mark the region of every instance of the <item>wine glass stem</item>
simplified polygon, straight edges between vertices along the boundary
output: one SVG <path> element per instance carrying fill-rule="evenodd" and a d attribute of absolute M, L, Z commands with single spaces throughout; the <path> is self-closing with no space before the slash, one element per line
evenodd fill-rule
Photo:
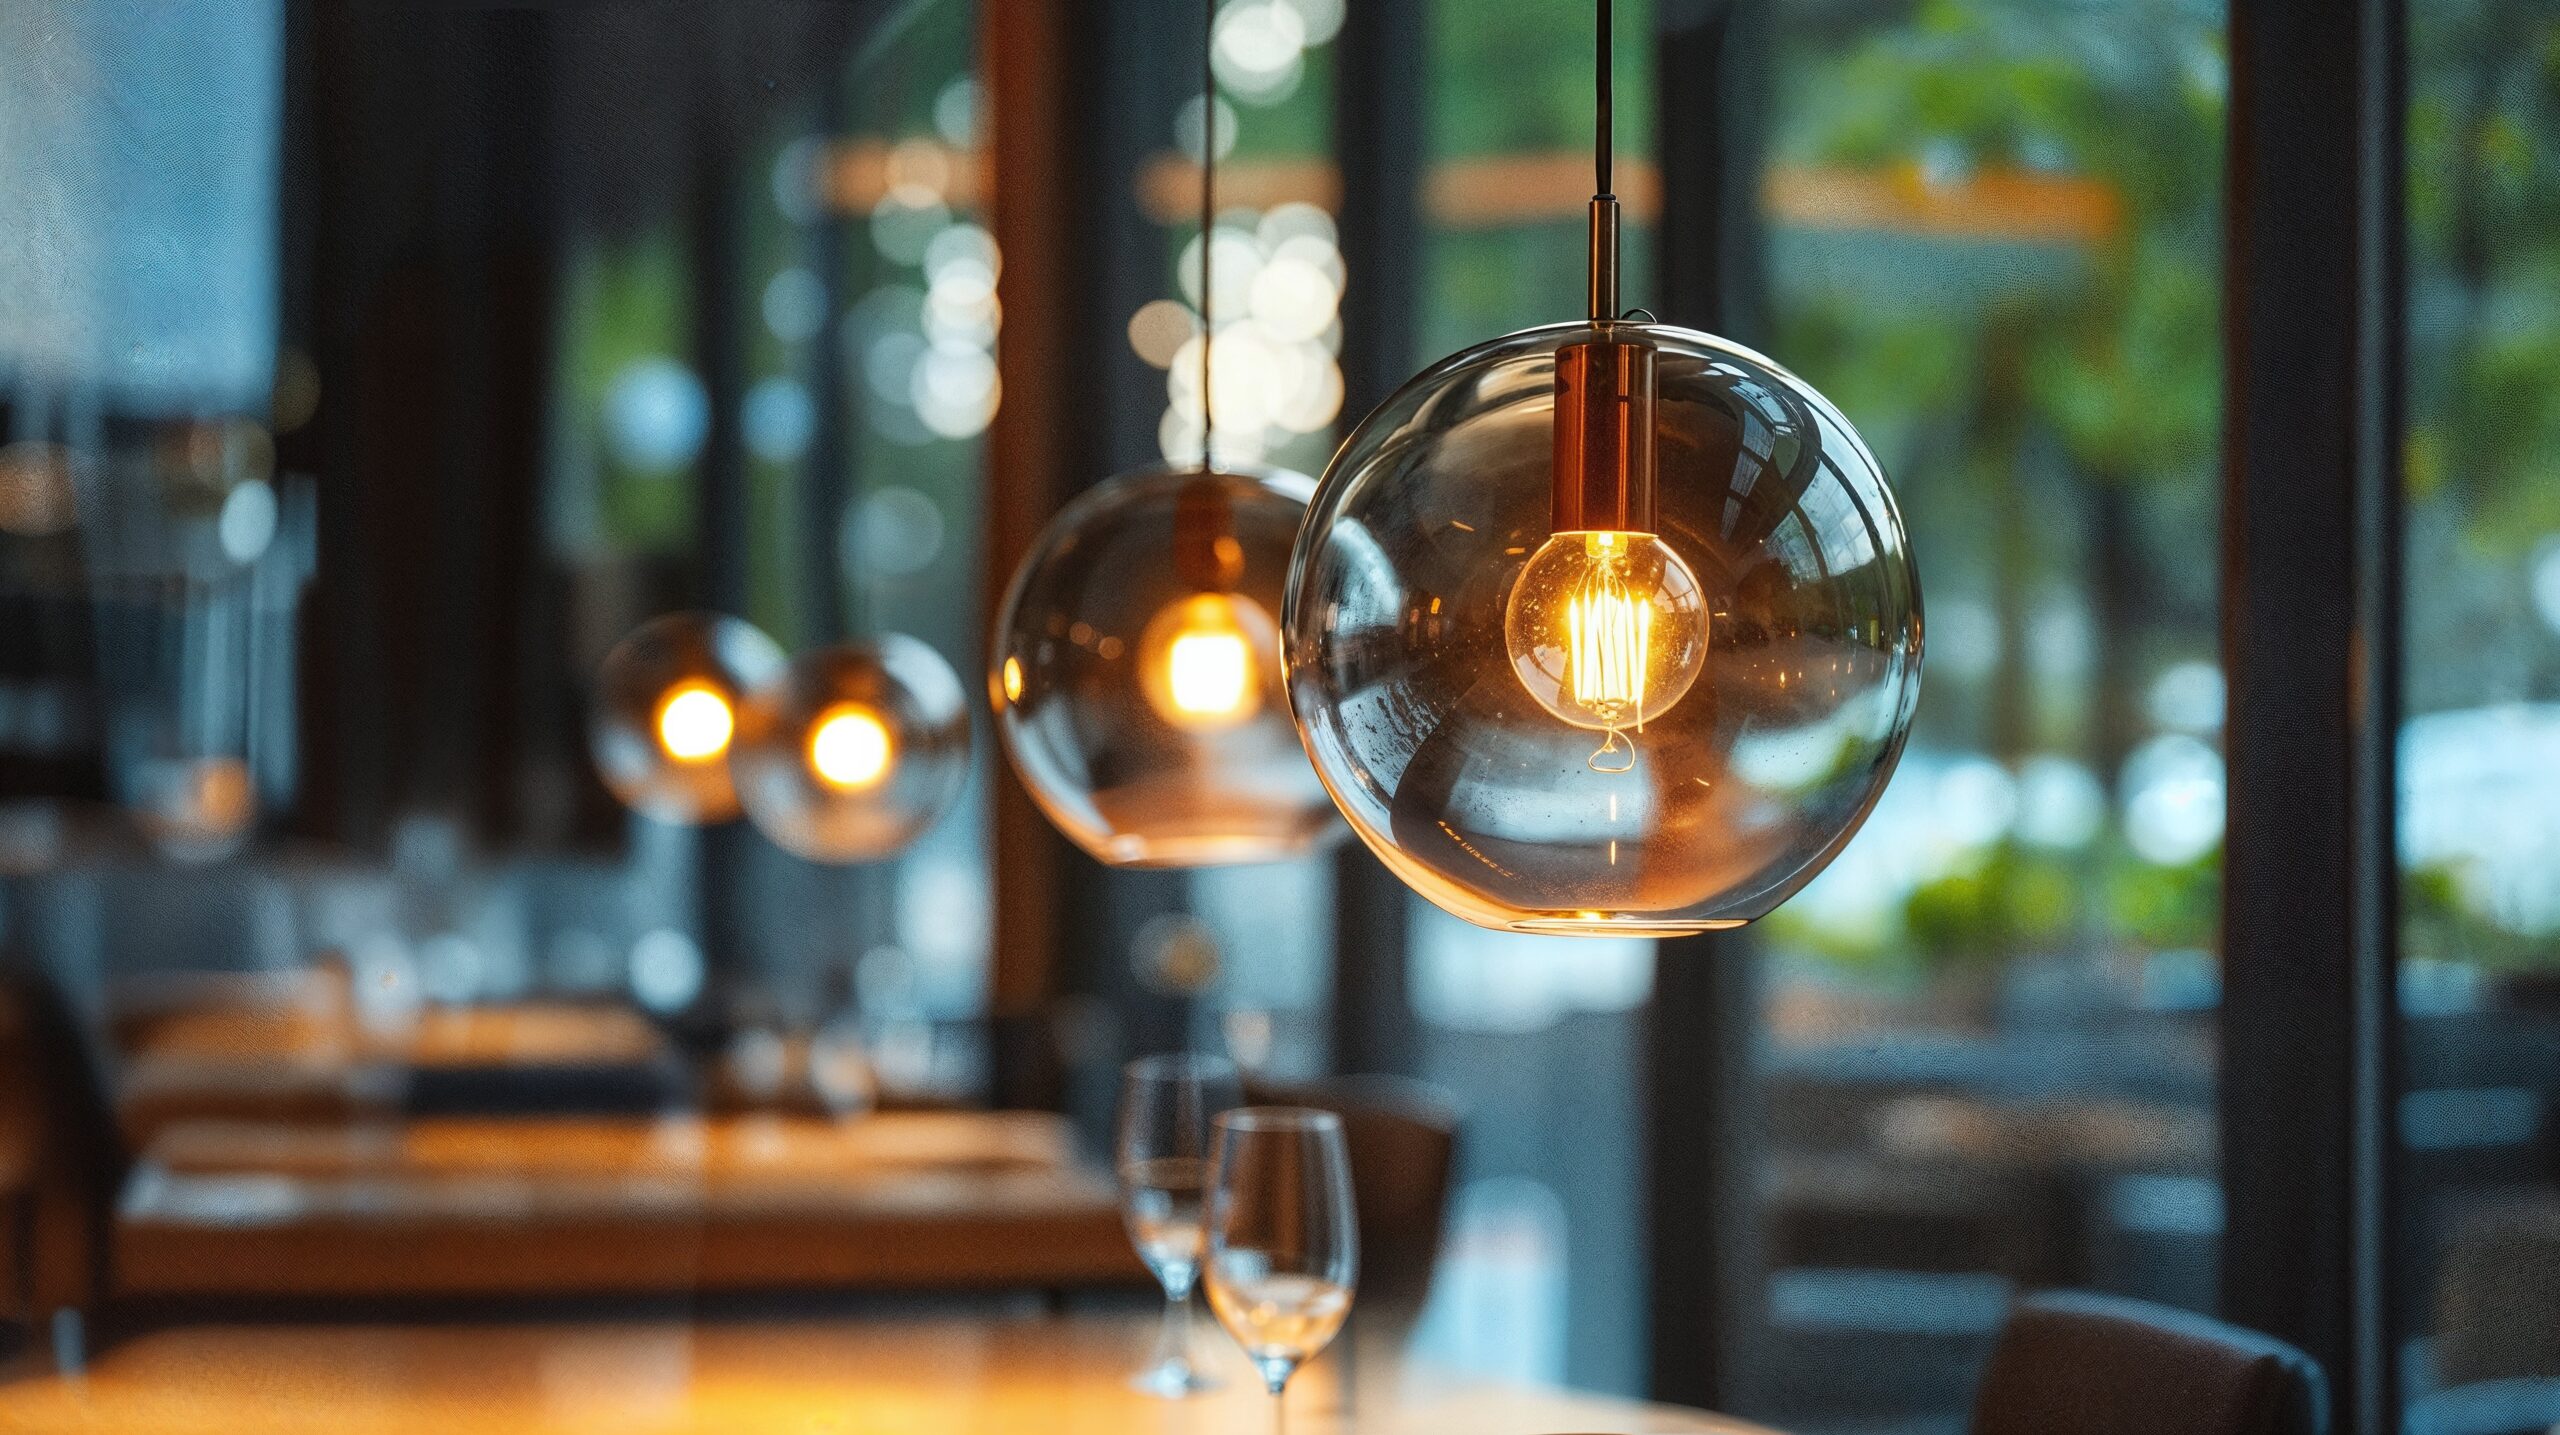
<path fill-rule="evenodd" d="M 1286 1435 L 1285 1404 L 1285 1384 L 1273 1390 L 1272 1409 L 1273 1413 L 1272 1422 L 1273 1435 Z"/>
<path fill-rule="evenodd" d="M 1189 1283 L 1168 1284 L 1166 1306 L 1159 1333 L 1155 1365 L 1160 1369 L 1171 1366 L 1188 1370 L 1191 1345 Z"/>

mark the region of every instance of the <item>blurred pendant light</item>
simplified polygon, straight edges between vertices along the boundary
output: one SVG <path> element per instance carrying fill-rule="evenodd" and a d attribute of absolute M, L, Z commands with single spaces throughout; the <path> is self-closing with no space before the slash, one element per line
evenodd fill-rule
<path fill-rule="evenodd" d="M 802 655 L 771 683 L 753 692 L 742 710 L 730 766 L 747 818 L 773 843 L 809 861 L 837 864 L 883 860 L 905 849 L 953 804 L 965 783 L 969 753 L 969 723 L 964 691 L 954 671 L 935 649 L 912 637 L 889 633 L 874 641 L 823 647 Z"/>
<path fill-rule="evenodd" d="M 1036 541 L 1006 591 L 991 645 L 990 689 L 998 733 L 1017 774 L 1050 820 L 1096 860 L 1123 867 L 1185 867 L 1280 860 L 1306 852 L 1341 831 L 1286 713 L 1276 619 L 1291 549 L 1315 483 L 1303 475 L 1270 467 L 1216 463 L 1211 354 L 1216 328 L 1210 259 L 1215 247 L 1216 82 L 1209 62 L 1213 1 L 1202 51 L 1200 465 L 1151 467 L 1108 478 L 1066 506 Z"/>
<path fill-rule="evenodd" d="M 1450 912 L 1485 926 L 1563 935 L 1665 935 L 1737 926 L 1768 913 L 1838 854 L 1878 799 L 1902 750 L 1917 697 L 1922 631 L 1916 572 L 1885 475 L 1847 420 L 1814 389 L 1763 356 L 1712 335 L 1622 316 L 1618 295 L 1618 206 L 1610 191 L 1609 0 L 1599 0 L 1598 130 L 1587 321 L 1525 330 L 1459 352 L 1413 379 L 1355 429 L 1328 469 L 1293 557 L 1282 627 L 1291 705 L 1316 768 L 1353 828 L 1408 885 Z"/>
<path fill-rule="evenodd" d="M 787 666 L 783 653 L 761 630 L 736 618 L 710 612 L 679 612 L 650 619 L 617 644 L 602 663 L 590 726 L 591 755 L 606 786 L 630 809 L 657 820 L 680 824 L 718 823 L 737 815 L 739 808 L 728 761 L 747 694 L 779 677 Z"/>
<path fill-rule="evenodd" d="M 869 507 L 864 493 L 833 494 L 829 480 L 846 471 L 843 447 L 832 439 L 812 446 L 800 481 L 818 509 L 799 528 L 807 614 L 827 635 L 862 634 L 807 650 L 747 697 L 728 764 L 747 818 L 769 842 L 809 862 L 834 865 L 880 862 L 901 854 L 957 802 L 970 770 L 971 720 L 965 688 L 943 654 L 922 640 L 874 626 L 885 596 L 875 587 L 883 562 L 848 557 L 837 540 L 849 514 L 859 518 Z M 835 387 L 831 370 L 820 386 Z"/>

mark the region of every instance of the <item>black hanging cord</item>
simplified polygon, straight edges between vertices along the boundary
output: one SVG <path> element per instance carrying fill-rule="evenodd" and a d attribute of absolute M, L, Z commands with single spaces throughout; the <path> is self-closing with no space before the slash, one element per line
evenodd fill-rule
<path fill-rule="evenodd" d="M 1595 195 L 1608 198 L 1612 194 L 1613 126 L 1612 73 L 1613 32 L 1610 0 L 1597 0 L 1596 79 L 1597 111 L 1595 141 Z"/>
<path fill-rule="evenodd" d="M 1204 471 L 1214 471 L 1211 446 L 1213 423 L 1211 399 L 1211 347 L 1214 328 L 1212 273 L 1217 96 L 1214 68 L 1214 31 L 1218 0 L 1203 0 L 1203 39 L 1200 70 L 1202 104 L 1200 220 L 1200 310 L 1202 323 L 1200 357 L 1200 400 L 1203 421 L 1202 464 Z"/>

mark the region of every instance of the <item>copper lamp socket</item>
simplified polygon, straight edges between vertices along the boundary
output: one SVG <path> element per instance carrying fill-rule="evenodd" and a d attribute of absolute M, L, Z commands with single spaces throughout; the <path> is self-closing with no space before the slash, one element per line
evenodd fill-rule
<path fill-rule="evenodd" d="M 1649 343 L 1612 334 L 1612 326 L 1598 325 L 1589 337 L 1572 341 L 1556 349 L 1552 532 L 1603 531 L 1653 533 L 1656 526 L 1657 443 L 1656 439 L 1657 353 Z"/>

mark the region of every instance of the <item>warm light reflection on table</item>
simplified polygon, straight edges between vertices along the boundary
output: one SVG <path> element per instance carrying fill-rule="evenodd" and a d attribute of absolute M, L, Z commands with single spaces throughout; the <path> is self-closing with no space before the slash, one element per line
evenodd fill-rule
<path fill-rule="evenodd" d="M 1228 1387 L 1204 1399 L 1169 1404 L 1133 1393 L 1126 1382 L 1147 1341 L 1146 1323 L 1116 1316 L 1018 1319 L 829 1320 L 794 1323 L 608 1324 L 423 1327 L 198 1327 L 139 1337 L 108 1352 L 82 1377 L 38 1376 L 0 1385 L 0 1430 L 165 1435 L 295 1435 L 482 1435 L 486 1432 L 761 1435 L 765 1432 L 860 1432 L 871 1435 L 1261 1435 L 1270 1428 L 1269 1403 L 1235 1349 L 1204 1331 L 1202 1346 Z M 1357 1430 L 1381 1435 L 1529 1435 L 1533 1432 L 1614 1430 L 1636 1435 L 1750 1435 L 1755 1428 L 1680 1409 L 1390 1371 L 1380 1366 L 1353 1375 Z M 1312 1365 L 1290 1389 L 1289 1428 L 1296 1435 L 1344 1432 L 1345 1376 L 1330 1356 Z"/>

